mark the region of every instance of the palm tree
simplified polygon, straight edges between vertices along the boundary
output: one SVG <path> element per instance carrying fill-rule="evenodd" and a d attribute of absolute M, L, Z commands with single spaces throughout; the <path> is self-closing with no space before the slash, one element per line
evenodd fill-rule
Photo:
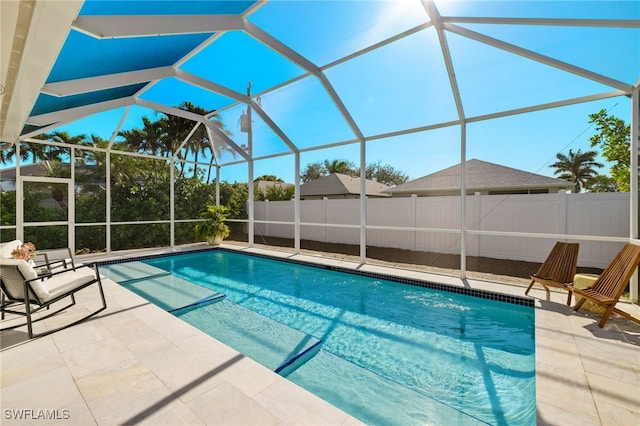
<path fill-rule="evenodd" d="M 355 167 L 351 162 L 344 160 L 337 159 L 330 162 L 329 160 L 325 160 L 324 163 L 325 168 L 328 174 L 332 174 L 337 173 L 347 174 L 351 175 Z"/>
<path fill-rule="evenodd" d="M 97 151 L 80 148 L 75 149 L 76 160 L 82 163 L 83 167 L 76 170 L 76 182 L 85 183 L 102 181 L 106 176 L 106 153 L 103 151 Z M 110 141 L 92 133 L 89 140 L 84 140 L 78 143 L 80 147 L 89 146 L 98 148 L 107 149 L 109 145 Z"/>
<path fill-rule="evenodd" d="M 558 175 L 559 179 L 564 179 L 575 183 L 575 192 L 579 193 L 586 183 L 587 183 L 599 174 L 594 168 L 600 168 L 604 165 L 594 160 L 598 151 L 591 151 L 583 152 L 579 149 L 574 153 L 570 148 L 568 156 L 561 153 L 556 154 L 558 161 L 550 166 L 556 169 L 553 175 Z"/>
<path fill-rule="evenodd" d="M 187 145 L 190 152 L 194 154 L 194 160 L 197 164 L 200 152 L 204 155 L 208 151 L 212 156 L 212 145 L 218 158 L 225 153 L 230 153 L 234 158 L 238 155 L 236 151 L 223 141 L 215 137 L 213 141 L 209 140 L 208 134 L 204 126 L 200 126 L 196 131 Z M 206 116 L 216 110 L 208 111 L 201 107 L 194 105 L 191 102 L 185 101 L 178 106 L 178 108 L 201 115 Z M 230 130 L 226 129 L 221 117 L 215 114 L 209 121 L 227 136 L 233 135 Z M 210 182 L 213 164 L 213 158 L 209 163 L 207 175 L 207 183 Z M 193 178 L 197 177 L 196 168 L 194 168 Z"/>
<path fill-rule="evenodd" d="M 35 163 L 39 161 L 60 161 L 62 155 L 64 150 L 58 147 L 41 144 L 22 142 L 20 144 L 20 158 L 22 162 L 26 162 L 31 157 L 32 163 Z M 0 164 L 7 164 L 11 162 L 15 156 L 16 152 L 16 144 L 12 144 L 5 147 L 0 152 Z M 34 137 L 36 139 L 46 140 L 50 138 L 63 142 L 69 142 L 58 138 L 53 138 L 53 135 L 42 134 Z M 50 170 L 50 165 L 45 163 L 45 164 Z M 67 132 L 59 132 L 63 134 Z"/>
<path fill-rule="evenodd" d="M 217 155 L 219 159 L 219 157 L 226 153 L 230 153 L 234 159 L 239 155 L 233 148 L 218 137 L 214 136 L 213 145 Z M 232 136 L 232 132 L 225 128 L 224 124 L 221 117 L 216 115 L 210 119 L 212 123 L 222 131 L 226 135 L 230 137 Z M 211 177 L 213 165 L 213 159 L 209 164 L 207 176 L 207 183 L 211 182 Z M 245 144 L 240 144 L 240 148 L 241 148 L 248 152 L 248 148 Z"/>
<path fill-rule="evenodd" d="M 12 162 L 15 156 L 17 151 L 16 145 L 15 143 L 10 145 L 4 145 L 2 150 L 0 150 L 0 164 L 8 164 Z M 24 146 L 21 146 L 20 153 L 20 159 L 22 162 L 27 161 L 29 157 L 29 153 L 27 149 L 24 149 Z"/>
<path fill-rule="evenodd" d="M 179 160 L 185 160 L 188 152 L 193 154 L 195 163 L 199 158 L 200 154 L 205 154 L 213 148 L 205 127 L 190 119 L 163 113 L 162 117 L 155 121 L 151 121 L 148 117 L 142 117 L 143 128 L 120 131 L 120 135 L 125 139 L 125 144 L 140 152 L 145 152 L 164 157 L 168 157 L 175 154 Z M 212 112 L 185 100 L 177 108 L 194 113 L 198 115 L 205 116 Z M 235 151 L 222 141 L 213 142 L 214 148 L 219 156 L 225 152 L 230 152 L 236 157 Z M 217 127 L 230 136 L 231 132 L 225 129 L 221 118 L 216 116 L 210 120 Z M 185 150 L 177 151 L 180 146 L 189 133 L 193 130 L 194 126 L 199 126 L 185 146 Z M 179 175 L 183 178 L 185 170 L 185 162 L 181 161 Z M 193 177 L 197 177 L 197 168 L 194 167 Z M 208 181 L 211 174 L 211 163 L 208 174 Z"/>
<path fill-rule="evenodd" d="M 211 146 L 208 135 L 204 126 L 190 120 L 178 117 L 175 117 L 167 122 L 171 124 L 168 130 L 178 135 L 178 143 L 182 142 L 188 133 L 192 131 L 194 126 L 199 126 L 186 144 L 186 149 L 193 154 L 196 164 L 199 158 L 200 153 L 206 154 L 207 150 L 211 152 Z M 203 116 L 209 113 L 207 110 L 188 101 L 184 101 L 177 107 L 183 110 L 191 112 Z M 194 167 L 193 174 L 194 179 L 197 175 L 197 167 Z M 183 175 L 184 165 L 182 162 L 181 175 Z"/>
<path fill-rule="evenodd" d="M 87 139 L 86 135 L 82 134 L 72 136 L 66 131 L 54 131 L 53 133 L 40 135 L 44 139 L 48 139 L 53 141 L 58 142 L 64 143 L 70 145 L 75 145 L 79 147 L 87 145 Z M 42 158 L 45 160 L 60 160 L 61 153 L 64 153 L 64 149 L 58 149 L 57 151 L 53 151 L 50 155 L 57 156 L 57 158 Z M 75 154 L 76 158 L 83 158 L 85 155 L 85 150 L 81 148 L 75 149 Z"/>

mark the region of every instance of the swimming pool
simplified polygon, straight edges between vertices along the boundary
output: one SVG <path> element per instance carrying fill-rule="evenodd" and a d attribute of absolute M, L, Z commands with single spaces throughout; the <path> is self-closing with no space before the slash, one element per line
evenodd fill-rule
<path fill-rule="evenodd" d="M 237 253 L 218 249 L 209 251 L 144 260 L 144 265 L 161 271 L 149 278 L 120 280 L 126 286 L 242 353 L 252 358 L 368 424 L 535 424 L 535 385 L 534 312 L 533 307 L 400 283 L 378 277 L 371 277 Z"/>

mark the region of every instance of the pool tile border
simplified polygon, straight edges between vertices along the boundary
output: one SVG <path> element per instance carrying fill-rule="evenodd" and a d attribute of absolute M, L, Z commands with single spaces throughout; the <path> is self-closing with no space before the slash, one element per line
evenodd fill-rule
<path fill-rule="evenodd" d="M 497 293 L 485 290 L 461 287 L 402 277 L 365 271 L 361 271 L 337 266 L 318 264 L 297 259 L 275 257 L 260 253 L 247 252 L 243 252 L 239 254 L 286 262 L 356 275 L 364 276 L 376 279 L 382 279 L 393 282 L 436 290 L 465 295 L 534 308 L 534 299 L 513 295 Z M 206 252 L 222 251 L 230 253 L 239 253 L 238 251 L 221 247 L 214 247 L 191 250 L 187 252 L 154 254 L 137 256 L 121 259 L 116 259 L 98 262 L 98 266 L 103 265 L 118 264 L 151 259 Z"/>

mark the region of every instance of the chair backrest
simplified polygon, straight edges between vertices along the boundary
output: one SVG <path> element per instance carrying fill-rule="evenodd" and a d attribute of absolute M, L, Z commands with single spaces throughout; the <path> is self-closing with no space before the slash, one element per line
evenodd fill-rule
<path fill-rule="evenodd" d="M 0 259 L 0 286 L 6 297 L 10 300 L 24 302 L 27 298 L 25 295 L 25 281 L 37 278 L 37 274 L 29 264 L 25 260 L 7 259 Z M 27 288 L 28 298 L 32 303 L 41 304 L 49 295 L 47 290 L 40 280 L 36 280 L 28 283 Z"/>
<path fill-rule="evenodd" d="M 22 245 L 22 242 L 19 240 L 14 240 L 3 243 L 0 243 L 0 258 L 8 258 L 6 259 L 12 258 L 12 251 Z"/>
<path fill-rule="evenodd" d="M 605 297 L 617 300 L 623 293 L 629 280 L 640 263 L 640 246 L 627 243 L 623 247 L 613 260 L 601 274 L 593 285 L 592 289 L 601 295 Z"/>
<path fill-rule="evenodd" d="M 556 242 L 554 246 L 536 274 L 538 277 L 550 279 L 562 283 L 572 283 L 576 272 L 579 250 L 579 243 L 572 243 Z"/>
<path fill-rule="evenodd" d="M 36 251 L 36 255 L 35 260 L 38 265 L 44 262 L 47 266 L 52 263 L 59 263 L 61 268 L 64 260 L 65 268 L 68 268 L 69 263 L 73 269 L 75 266 L 74 259 L 70 247 L 65 248 L 52 249 L 40 250 Z"/>

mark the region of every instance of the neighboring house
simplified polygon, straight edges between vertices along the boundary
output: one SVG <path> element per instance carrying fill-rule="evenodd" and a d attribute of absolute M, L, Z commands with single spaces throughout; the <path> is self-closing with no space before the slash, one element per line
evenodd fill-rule
<path fill-rule="evenodd" d="M 352 177 L 347 175 L 335 173 L 315 180 L 304 183 L 300 187 L 300 200 L 307 200 L 327 198 L 333 199 L 354 198 L 360 198 L 360 177 Z M 390 195 L 384 192 L 391 187 L 370 180 L 366 180 L 366 197 L 390 197 Z"/>
<path fill-rule="evenodd" d="M 16 168 L 14 167 L 8 168 L 0 169 L 0 189 L 7 191 L 15 191 L 16 187 Z M 21 176 L 47 176 L 48 168 L 42 161 L 37 163 L 30 163 L 21 165 L 20 170 Z"/>
<path fill-rule="evenodd" d="M 466 161 L 466 193 L 470 195 L 478 192 L 484 195 L 509 194 L 529 194 L 556 193 L 562 190 L 571 190 L 575 185 L 571 182 L 553 178 L 499 165 L 475 159 Z M 418 196 L 443 196 L 460 194 L 461 168 L 459 164 L 434 173 L 405 183 L 384 191 L 394 196 L 410 196 L 414 193 Z"/>
<path fill-rule="evenodd" d="M 22 164 L 20 167 L 20 175 L 24 177 L 50 177 L 50 166 L 44 162 Z M 89 180 L 84 179 L 80 180 L 77 176 L 88 175 L 95 175 L 96 166 L 91 165 L 79 164 L 75 166 L 76 179 L 77 183 L 104 185 L 105 180 L 105 176 L 97 176 Z M 0 169 L 0 189 L 7 191 L 16 191 L 16 167 L 7 168 Z M 69 178 L 71 173 L 71 166 L 67 163 L 57 163 L 56 167 L 57 177 L 64 177 Z"/>

